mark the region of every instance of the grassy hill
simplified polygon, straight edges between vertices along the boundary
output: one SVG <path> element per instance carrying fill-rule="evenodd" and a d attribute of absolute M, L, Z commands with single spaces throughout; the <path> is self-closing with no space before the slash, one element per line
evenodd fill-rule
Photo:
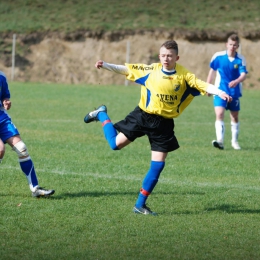
<path fill-rule="evenodd" d="M 143 29 L 159 28 L 170 29 L 181 28 L 191 30 L 218 30 L 222 31 L 235 29 L 238 30 L 260 30 L 260 24 L 259 20 L 260 0 L 234 0 L 230 1 L 226 0 L 189 0 L 175 1 L 157 0 L 149 1 L 145 0 L 141 1 L 137 0 L 128 1 L 124 0 L 113 0 L 109 1 L 99 0 L 59 0 L 53 1 L 49 0 L 45 1 L 39 0 L 4 0 L 0 2 L 0 33 L 14 32 L 19 33 L 25 33 L 55 31 L 67 33 L 79 30 L 108 30 Z"/>
<path fill-rule="evenodd" d="M 0 69 L 8 74 L 12 64 L 12 45 L 13 35 L 16 34 L 16 77 L 17 81 L 58 82 L 77 82 L 99 82 L 89 64 L 93 64 L 97 58 L 91 54 L 102 55 L 102 42 L 111 43 L 109 47 L 111 52 L 115 46 L 117 57 L 125 57 L 125 39 L 131 40 L 132 59 L 149 62 L 158 55 L 154 48 L 166 39 L 183 39 L 189 42 L 198 42 L 223 43 L 231 32 L 237 32 L 240 37 L 250 41 L 250 48 L 248 42 L 243 43 L 243 52 L 246 56 L 249 70 L 253 72 L 250 63 L 259 68 L 255 55 L 258 49 L 257 42 L 260 38 L 260 20 L 259 16 L 260 6 L 260 0 L 234 0 L 230 1 L 224 0 L 197 0 L 169 1 L 164 0 L 140 1 L 112 0 L 108 1 L 102 0 L 58 0 L 54 1 L 48 0 L 1 0 L 0 5 Z M 215 49 L 203 51 L 204 61 L 200 60 L 203 72 L 208 71 L 208 62 Z M 248 81 L 248 85 L 254 87 L 258 86 L 260 76 L 256 70 Z M 204 73 L 196 71 L 198 67 L 196 63 L 193 70 L 192 59 L 187 66 L 198 75 L 205 79 Z M 58 39 L 58 42 L 43 42 L 47 39 Z M 151 48 L 143 50 L 142 47 L 150 45 L 153 41 Z M 148 57 L 142 57 L 143 53 L 147 53 Z M 78 57 L 84 57 L 80 63 Z M 133 57 L 139 53 L 141 57 Z M 87 68 L 83 68 L 82 64 L 86 64 Z M 68 75 L 68 79 L 64 79 L 64 75 Z M 190 45 L 192 53 L 194 47 Z M 76 43 L 78 48 L 73 48 Z M 160 39 L 160 43 L 154 42 Z M 113 78 L 113 84 L 117 83 Z M 206 52 L 211 54 L 205 56 Z M 82 51 L 78 54 L 78 50 Z"/>

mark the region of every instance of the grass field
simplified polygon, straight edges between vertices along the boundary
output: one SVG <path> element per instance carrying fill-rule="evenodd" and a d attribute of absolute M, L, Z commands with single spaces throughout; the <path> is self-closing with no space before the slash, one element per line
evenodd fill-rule
<path fill-rule="evenodd" d="M 121 151 L 112 151 L 106 143 L 99 123 L 84 124 L 83 119 L 86 113 L 102 103 L 107 105 L 109 114 L 114 122 L 121 119 L 138 104 L 140 87 L 132 87 L 65 85 L 22 83 L 11 83 L 12 107 L 10 114 L 28 148 L 36 168 L 40 185 L 57 190 L 55 195 L 48 199 L 32 199 L 25 177 L 20 170 L 15 154 L 8 146 L 4 160 L 0 167 L 1 188 L 0 193 L 0 258 L 4 260 L 9 259 L 125 259 L 180 259 L 217 260 L 260 259 L 260 176 L 259 163 L 260 141 L 259 130 L 260 122 L 259 108 L 260 91 L 245 90 L 241 103 L 242 109 L 240 114 L 241 126 L 240 142 L 242 150 L 237 152 L 230 147 L 230 121 L 226 113 L 226 139 L 224 152 L 211 148 L 211 140 L 215 138 L 214 115 L 211 98 L 198 96 L 182 115 L 176 121 L 176 132 L 181 148 L 169 155 L 159 182 L 148 201 L 148 205 L 155 211 L 159 213 L 158 217 L 136 215 L 131 212 L 144 176 L 149 167 L 150 155 L 148 140 L 143 137 Z"/>
<path fill-rule="evenodd" d="M 58 31 L 64 33 L 79 30 L 96 30 L 151 29 L 157 28 L 170 29 L 197 29 L 201 30 L 206 29 L 221 30 L 239 30 L 254 31 L 260 29 L 259 17 L 260 3 L 258 0 L 252 0 L 248 1 L 242 0 L 221 0 L 217 1 L 211 0 L 195 0 L 173 1 L 161 0 L 145 1 L 134 0 L 130 1 L 122 0 L 114 0 L 110 1 L 98 0 L 58 0 L 54 1 L 28 0 L 4 0 L 0 2 L 0 32 L 28 33 L 37 31 L 42 32 Z"/>

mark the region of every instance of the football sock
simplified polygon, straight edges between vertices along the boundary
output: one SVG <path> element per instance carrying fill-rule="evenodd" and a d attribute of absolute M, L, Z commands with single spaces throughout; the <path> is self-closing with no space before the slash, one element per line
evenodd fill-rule
<path fill-rule="evenodd" d="M 158 181 L 160 174 L 162 171 L 165 165 L 165 162 L 151 161 L 151 163 L 150 168 L 145 177 L 143 181 L 142 187 L 139 194 L 138 198 L 135 205 L 137 206 L 135 207 L 140 207 L 144 206 L 148 197 L 153 190 Z"/>
<path fill-rule="evenodd" d="M 99 112 L 97 117 L 98 119 L 102 124 L 104 134 L 106 139 L 112 150 L 119 150 L 117 146 L 116 145 L 116 140 L 117 132 L 114 126 L 106 112 Z"/>
<path fill-rule="evenodd" d="M 232 138 L 232 142 L 237 142 L 238 140 L 239 129 L 240 123 L 231 122 L 231 128 Z"/>
<path fill-rule="evenodd" d="M 223 143 L 224 141 L 224 136 L 225 130 L 224 121 L 215 121 L 216 136 L 217 140 L 218 141 Z"/>
<path fill-rule="evenodd" d="M 29 186 L 32 192 L 33 191 L 34 191 L 36 186 L 38 186 L 38 182 L 34 167 L 32 160 L 31 160 L 30 156 L 28 157 L 23 159 L 19 159 L 20 166 L 25 175 L 26 175 Z"/>

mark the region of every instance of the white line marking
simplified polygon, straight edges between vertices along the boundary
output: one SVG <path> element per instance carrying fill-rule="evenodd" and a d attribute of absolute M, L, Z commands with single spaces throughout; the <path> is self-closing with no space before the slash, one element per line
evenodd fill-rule
<path fill-rule="evenodd" d="M 161 177 L 160 176 L 159 182 L 162 184 L 173 184 L 177 186 L 200 187 L 224 188 L 231 189 L 255 190 L 258 191 L 260 190 L 260 186 L 255 186 L 236 184 L 227 184 L 211 182 L 200 182 L 182 181 Z M 139 178 L 129 176 L 100 174 L 100 173 L 81 172 L 61 171 L 52 170 L 52 171 L 37 168 L 35 172 L 46 172 L 61 175 L 71 175 L 88 176 L 96 178 L 107 179 L 114 179 L 130 181 L 138 181 L 138 182 L 142 181 L 142 180 L 144 176 L 143 176 Z M 18 167 L 8 166 L 6 165 L 1 165 L 1 168 L 3 169 L 22 170 Z"/>
<path fill-rule="evenodd" d="M 77 122 L 81 124 L 81 121 L 78 120 L 80 120 L 84 117 L 84 113 L 81 119 L 81 117 L 77 119 L 41 119 L 37 118 L 29 119 L 19 119 L 15 121 L 20 122 L 18 121 L 22 122 L 24 121 L 29 122 L 27 121 L 33 122 L 58 123 L 70 123 L 74 122 L 75 123 Z M 214 126 L 214 122 L 193 122 L 181 119 L 175 119 L 175 122 L 179 125 L 209 125 Z M 260 122 L 251 122 L 250 125 L 253 126 L 260 125 Z M 113 122 L 117 122 L 121 120 L 122 119 L 117 119 L 113 118 L 112 120 Z M 229 121 L 224 124 L 230 125 Z"/>

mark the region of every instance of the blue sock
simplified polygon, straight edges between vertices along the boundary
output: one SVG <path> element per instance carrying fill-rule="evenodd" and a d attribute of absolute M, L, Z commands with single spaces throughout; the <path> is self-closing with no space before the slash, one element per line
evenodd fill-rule
<path fill-rule="evenodd" d="M 32 188 L 38 185 L 38 182 L 34 167 L 33 163 L 30 157 L 29 158 L 21 159 L 19 159 L 20 166 L 22 170 L 26 176 L 28 181 L 28 183 Z"/>
<path fill-rule="evenodd" d="M 106 112 L 99 112 L 97 117 L 98 119 L 102 124 L 104 134 L 106 139 L 112 150 L 119 150 L 117 146 L 116 145 L 116 140 L 117 132 L 113 125 L 113 124 L 110 119 Z"/>
<path fill-rule="evenodd" d="M 160 174 L 162 171 L 165 165 L 165 162 L 151 161 L 151 163 L 150 168 L 145 177 L 143 181 L 142 187 L 139 194 L 138 198 L 135 205 L 137 206 L 135 207 L 143 207 L 145 204 L 148 197 L 151 193 L 156 185 L 158 181 Z"/>

